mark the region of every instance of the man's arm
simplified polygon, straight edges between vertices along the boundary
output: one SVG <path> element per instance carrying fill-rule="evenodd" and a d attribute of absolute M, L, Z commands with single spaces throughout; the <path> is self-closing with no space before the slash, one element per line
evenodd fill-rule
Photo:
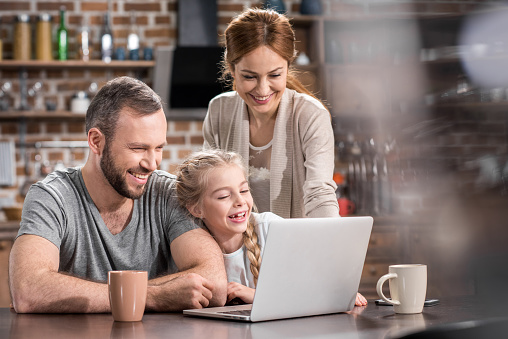
<path fill-rule="evenodd" d="M 227 298 L 227 278 L 222 254 L 218 245 L 209 233 L 202 229 L 195 229 L 181 235 L 171 242 L 171 254 L 180 271 L 179 273 L 158 278 L 149 281 L 147 301 L 147 309 L 154 311 L 172 311 L 190 308 L 198 308 L 210 306 L 223 306 Z"/>
<path fill-rule="evenodd" d="M 9 263 L 9 282 L 14 309 L 19 313 L 99 313 L 110 312 L 107 284 L 89 281 L 58 272 L 59 262 L 59 250 L 55 245 L 42 237 L 31 235 L 23 235 L 16 240 L 11 251 Z M 224 305 L 227 294 L 227 281 L 221 252 L 213 238 L 205 230 L 197 229 L 185 233 L 173 241 L 171 248 L 173 257 L 181 272 L 151 280 L 148 287 L 147 310 L 158 311 L 176 311 L 189 308 Z"/>
<path fill-rule="evenodd" d="M 110 312 L 107 283 L 97 283 L 66 275 L 58 272 L 59 264 L 59 250 L 53 243 L 41 237 L 33 235 L 21 235 L 15 242 L 10 253 L 9 266 L 9 281 L 12 300 L 14 308 L 18 313 L 95 313 Z"/>

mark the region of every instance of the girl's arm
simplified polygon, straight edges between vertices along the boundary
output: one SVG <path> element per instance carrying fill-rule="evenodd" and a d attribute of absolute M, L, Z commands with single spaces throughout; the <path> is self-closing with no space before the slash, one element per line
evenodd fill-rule
<path fill-rule="evenodd" d="M 227 288 L 227 303 L 236 298 L 238 298 L 245 302 L 245 303 L 250 304 L 253 302 L 255 291 L 256 290 L 235 282 L 229 282 Z"/>

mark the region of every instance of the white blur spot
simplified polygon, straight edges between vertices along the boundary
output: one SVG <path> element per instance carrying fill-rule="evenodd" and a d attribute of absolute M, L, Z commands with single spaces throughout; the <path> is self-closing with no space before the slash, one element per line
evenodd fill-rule
<path fill-rule="evenodd" d="M 493 11 L 480 14 L 470 15 L 466 20 L 459 37 L 459 45 L 463 46 L 465 53 L 461 53 L 462 63 L 470 79 L 477 85 L 488 88 L 508 86 L 508 11 Z"/>

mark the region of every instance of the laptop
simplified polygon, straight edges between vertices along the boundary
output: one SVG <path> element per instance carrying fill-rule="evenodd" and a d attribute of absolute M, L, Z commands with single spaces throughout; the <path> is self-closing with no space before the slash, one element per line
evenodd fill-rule
<path fill-rule="evenodd" d="M 308 218 L 283 219 L 270 221 L 254 299 L 252 304 L 184 310 L 183 315 L 237 320 L 253 322 L 345 312 L 353 309 L 360 281 L 374 218 L 368 216 L 364 217 Z"/>

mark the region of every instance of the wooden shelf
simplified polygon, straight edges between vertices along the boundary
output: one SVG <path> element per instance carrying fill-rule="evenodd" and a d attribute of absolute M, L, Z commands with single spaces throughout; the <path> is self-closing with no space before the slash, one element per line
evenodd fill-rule
<path fill-rule="evenodd" d="M 154 67 L 156 61 L 111 61 L 110 63 L 106 63 L 100 60 L 83 61 L 79 60 L 55 61 L 48 61 L 32 60 L 28 61 L 10 60 L 4 60 L 0 62 L 0 69 L 19 69 L 23 68 L 27 69 L 58 68 L 101 68 L 124 69 L 145 69 Z"/>
<path fill-rule="evenodd" d="M 21 118 L 33 120 L 38 119 L 63 119 L 61 118 L 70 119 L 74 119 L 85 120 L 85 114 L 79 114 L 73 113 L 69 111 L 3 111 L 5 112 L 0 111 L 0 120 L 17 120 Z"/>

